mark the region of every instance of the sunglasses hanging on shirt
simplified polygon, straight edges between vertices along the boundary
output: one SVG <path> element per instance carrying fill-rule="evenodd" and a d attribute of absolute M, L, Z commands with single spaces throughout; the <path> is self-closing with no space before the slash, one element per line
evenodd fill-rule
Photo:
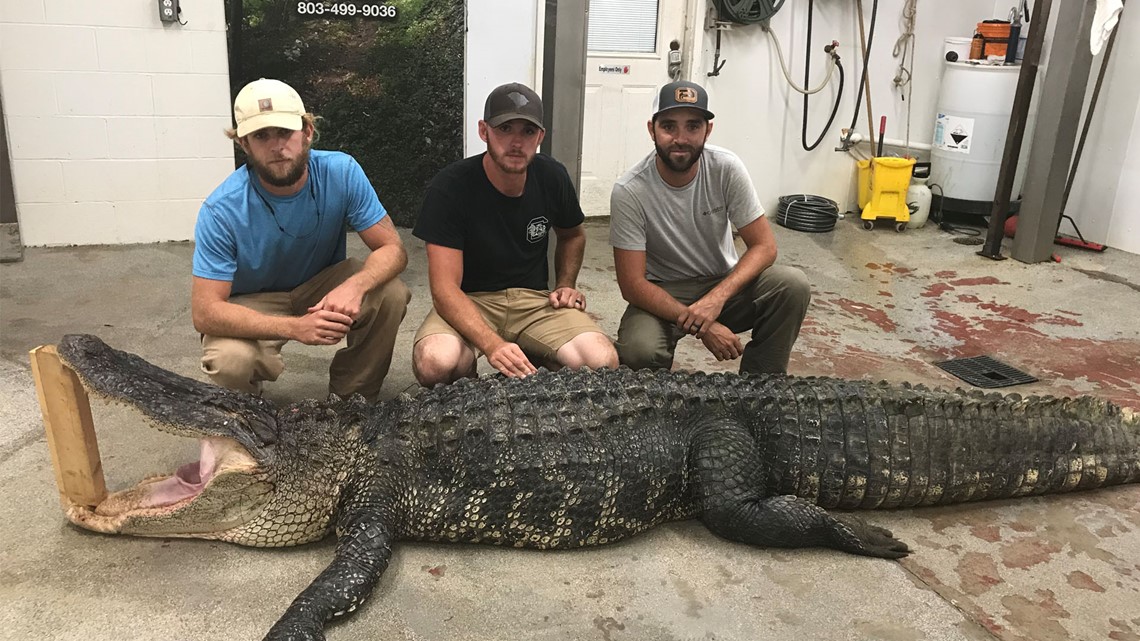
<path fill-rule="evenodd" d="M 316 223 L 312 229 L 302 235 L 295 235 L 285 230 L 277 216 L 274 208 L 267 198 L 261 192 L 261 190 L 251 184 L 251 186 L 261 199 L 264 204 L 269 211 L 276 225 L 283 235 L 300 240 L 310 236 L 320 228 L 322 213 L 315 195 L 312 177 L 310 176 L 308 180 L 309 191 L 316 210 Z"/>

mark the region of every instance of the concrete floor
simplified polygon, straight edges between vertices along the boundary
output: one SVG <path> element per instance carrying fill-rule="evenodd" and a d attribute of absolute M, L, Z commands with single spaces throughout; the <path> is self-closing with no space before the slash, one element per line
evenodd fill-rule
<path fill-rule="evenodd" d="M 803 639 L 909 641 L 1140 640 L 1140 485 L 1066 496 L 866 514 L 909 543 L 916 552 L 901 562 L 857 558 L 826 550 L 764 550 L 720 541 L 696 523 L 671 524 L 617 546 L 565 553 L 545 553 L 474 546 L 402 544 L 367 607 L 329 632 L 330 639 L 748 640 Z M 287 550 L 254 550 L 221 543 L 103 536 L 68 525 L 60 509 L 26 352 L 70 332 L 87 332 L 181 374 L 197 374 L 198 342 L 189 320 L 189 244 L 143 246 L 28 249 L 23 263 L 0 265 L 0 485 L 0 637 L 15 639 L 257 639 L 331 558 L 333 541 Z M 793 358 L 791 372 L 959 386 L 931 362 L 986 353 L 1042 379 L 1013 391 L 1069 395 L 1089 392 L 1140 408 L 1140 257 L 1110 250 L 1102 255 L 1058 248 L 1062 263 L 1033 265 L 985 260 L 938 229 L 864 232 L 850 219 L 831 234 L 808 235 L 777 228 L 782 262 L 804 268 L 813 283 L 814 301 Z M 153 432 L 125 410 L 95 404 L 95 418 L 108 486 L 116 490 L 154 472 L 167 472 L 196 455 L 196 444 Z M 605 221 L 591 221 L 581 287 L 589 293 L 590 309 L 612 335 L 623 308 L 615 284 Z M 412 262 L 404 277 L 415 293 L 383 395 L 389 397 L 412 386 L 409 341 L 430 305 L 423 246 L 404 231 Z M 324 394 L 330 348 L 286 347 L 288 371 L 266 396 L 282 402 Z M 721 369 L 691 338 L 679 350 L 678 367 Z"/>

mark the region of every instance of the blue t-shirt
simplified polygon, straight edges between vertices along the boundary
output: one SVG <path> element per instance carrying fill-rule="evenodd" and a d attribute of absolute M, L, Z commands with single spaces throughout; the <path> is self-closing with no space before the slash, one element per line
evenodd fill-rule
<path fill-rule="evenodd" d="M 252 179 L 247 165 L 235 170 L 203 203 L 196 224 L 193 276 L 231 282 L 231 295 L 293 290 L 325 268 L 346 259 L 346 222 L 357 232 L 365 230 L 381 220 L 387 213 L 359 164 L 350 156 L 340 152 L 311 150 L 308 181 L 296 194 L 286 197 L 275 196 L 266 191 L 257 179 Z"/>

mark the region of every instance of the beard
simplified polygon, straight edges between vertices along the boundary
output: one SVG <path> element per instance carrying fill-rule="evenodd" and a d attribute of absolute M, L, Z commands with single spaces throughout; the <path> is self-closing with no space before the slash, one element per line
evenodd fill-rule
<path fill-rule="evenodd" d="M 529 155 L 510 155 L 500 154 L 488 145 L 487 152 L 494 164 L 503 172 L 509 174 L 522 174 L 526 173 L 528 167 L 534 158 L 533 154 Z"/>
<path fill-rule="evenodd" d="M 664 163 L 667 168 L 674 172 L 683 173 L 689 170 L 700 158 L 703 152 L 704 147 L 703 142 L 700 146 L 686 145 L 673 145 L 668 148 L 663 147 L 654 140 L 654 144 L 658 158 Z M 687 155 L 681 158 L 675 158 L 671 154 L 676 151 L 685 151 Z"/>
<path fill-rule="evenodd" d="M 277 187 L 289 187 L 298 182 L 303 175 L 308 164 L 310 156 L 310 145 L 305 145 L 300 155 L 292 161 L 263 164 L 251 154 L 247 154 L 247 162 L 261 180 L 270 185 Z"/>

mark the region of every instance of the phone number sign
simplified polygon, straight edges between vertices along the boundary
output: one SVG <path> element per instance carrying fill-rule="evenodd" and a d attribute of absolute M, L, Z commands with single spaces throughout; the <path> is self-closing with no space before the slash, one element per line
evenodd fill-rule
<path fill-rule="evenodd" d="M 395 5 L 378 3 L 338 2 L 302 1 L 296 3 L 295 10 L 297 15 L 303 18 L 351 18 L 384 19 L 393 20 L 397 18 L 397 9 Z"/>

